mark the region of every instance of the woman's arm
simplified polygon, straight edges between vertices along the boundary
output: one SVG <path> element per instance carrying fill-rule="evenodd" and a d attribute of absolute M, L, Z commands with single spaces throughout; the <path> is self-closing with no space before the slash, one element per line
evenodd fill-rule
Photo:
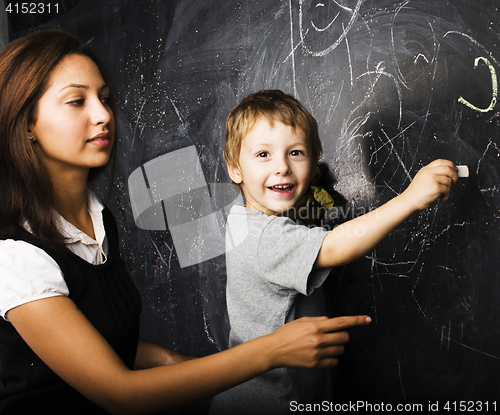
<path fill-rule="evenodd" d="M 172 364 L 194 359 L 192 357 L 184 356 L 159 345 L 140 338 L 135 362 L 135 367 L 143 369 Z"/>
<path fill-rule="evenodd" d="M 132 371 L 127 368 L 108 344 L 69 298 L 61 296 L 38 300 L 16 307 L 8 312 L 8 318 L 32 350 L 60 377 L 91 400 L 110 412 L 119 414 L 136 413 L 151 413 L 178 408 L 209 397 L 273 368 L 283 366 L 306 367 L 331 367 L 337 364 L 336 356 L 343 353 L 344 345 L 348 340 L 348 334 L 345 329 L 354 325 L 368 324 L 369 320 L 366 316 L 343 317 L 335 319 L 320 318 L 308 318 L 297 320 L 282 327 L 273 333 L 216 354 L 192 360 L 140 370 Z M 156 350 L 157 357 L 166 355 L 150 344 L 141 342 L 137 362 L 148 366 L 155 361 L 142 355 L 148 350 Z M 183 359 L 180 355 L 172 354 L 167 360 Z M 160 362 L 165 362 L 165 358 L 158 358 Z"/>

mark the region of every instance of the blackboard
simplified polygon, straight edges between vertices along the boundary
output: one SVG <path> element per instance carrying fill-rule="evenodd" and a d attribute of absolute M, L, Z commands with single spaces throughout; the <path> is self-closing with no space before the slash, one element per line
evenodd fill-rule
<path fill-rule="evenodd" d="M 333 212 L 339 222 L 373 209 L 402 191 L 420 167 L 439 157 L 469 166 L 470 177 L 459 181 L 449 202 L 437 204 L 410 219 L 369 255 L 344 268 L 336 269 L 326 287 L 331 315 L 368 313 L 374 318 L 371 326 L 351 330 L 351 341 L 335 373 L 335 395 L 338 402 L 425 404 L 480 400 L 492 402 L 500 397 L 497 380 L 500 375 L 500 179 L 500 142 L 497 98 L 500 51 L 500 12 L 495 0 L 345 0 L 321 2 L 301 0 L 228 1 L 224 0 L 114 1 L 61 1 L 58 14 L 34 16 L 10 16 L 10 38 L 19 37 L 38 22 L 48 23 L 86 38 L 113 73 L 118 87 L 118 124 L 119 146 L 116 170 L 94 186 L 115 215 L 120 225 L 122 252 L 143 299 L 142 336 L 189 355 L 201 356 L 226 348 L 228 323 L 224 305 L 225 267 L 223 254 L 181 266 L 165 205 L 152 206 L 159 221 L 149 227 L 164 225 L 164 229 L 146 230 L 138 227 L 128 180 L 135 171 L 150 191 L 155 185 L 148 182 L 150 162 L 179 151 L 194 151 L 193 163 L 201 170 L 201 188 L 190 200 L 210 202 L 223 231 L 223 208 L 237 196 L 214 197 L 216 186 L 230 183 L 222 161 L 225 119 L 231 108 L 247 94 L 263 88 L 278 88 L 297 96 L 318 120 L 324 149 L 323 162 L 328 166 L 337 192 L 347 201 Z"/>

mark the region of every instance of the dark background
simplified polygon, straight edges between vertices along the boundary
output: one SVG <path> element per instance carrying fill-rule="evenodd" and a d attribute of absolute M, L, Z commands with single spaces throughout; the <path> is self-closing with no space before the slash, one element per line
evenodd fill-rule
<path fill-rule="evenodd" d="M 374 320 L 370 326 L 351 330 L 351 341 L 335 374 L 335 395 L 338 402 L 364 400 L 371 403 L 423 403 L 453 400 L 494 400 L 500 398 L 500 311 L 499 297 L 500 243 L 500 145 L 498 104 L 485 113 L 458 102 L 460 96 L 479 109 L 487 109 L 493 97 L 492 71 L 499 72 L 499 13 L 497 0 L 412 0 L 408 1 L 362 0 L 325 1 L 322 6 L 306 0 L 181 0 L 177 1 L 123 0 L 59 0 L 59 14 L 8 14 L 10 40 L 18 37 L 42 22 L 75 33 L 87 40 L 110 69 L 118 86 L 118 154 L 116 170 L 93 186 L 115 215 L 120 227 L 123 254 L 143 299 L 142 336 L 186 354 L 201 356 L 221 350 L 227 346 L 227 318 L 225 312 L 225 265 L 223 256 L 181 269 L 169 231 L 146 231 L 135 226 L 128 190 L 128 176 L 144 163 L 175 150 L 195 144 L 207 183 L 229 183 L 222 158 L 225 119 L 233 106 L 246 95 L 263 88 L 279 88 L 298 97 L 319 122 L 325 161 L 337 190 L 347 202 L 335 210 L 338 220 L 348 219 L 382 204 L 403 190 L 420 167 L 439 157 L 470 166 L 470 178 L 461 179 L 448 203 L 436 202 L 431 208 L 411 218 L 368 256 L 346 267 L 334 270 L 326 289 L 332 315 L 369 314 Z M 181 412 L 203 412 L 206 403 Z M 486 58 L 493 69 L 482 61 L 474 68 L 476 57 Z"/>

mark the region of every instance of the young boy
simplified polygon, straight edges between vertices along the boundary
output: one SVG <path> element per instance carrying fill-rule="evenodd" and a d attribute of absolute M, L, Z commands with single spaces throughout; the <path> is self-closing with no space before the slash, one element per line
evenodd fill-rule
<path fill-rule="evenodd" d="M 426 208 L 440 196 L 444 202 L 449 198 L 452 185 L 458 180 L 455 164 L 449 161 L 438 159 L 420 170 L 405 191 L 379 208 L 343 224 L 329 232 L 319 227 L 312 228 L 296 223 L 288 218 L 308 188 L 315 173 L 322 149 L 315 120 L 296 99 L 277 90 L 264 90 L 248 96 L 231 112 L 226 123 L 226 142 L 224 154 L 230 178 L 241 187 L 247 206 L 234 206 L 228 216 L 226 236 L 227 286 L 227 304 L 230 323 L 230 347 L 269 333 L 288 322 L 303 316 L 316 316 L 326 314 L 321 286 L 328 275 L 331 267 L 345 265 L 368 253 L 395 228 L 415 212 Z M 282 368 L 271 371 L 215 397 L 211 409 L 211 414 L 247 414 L 287 413 L 299 405 L 332 401 L 329 371 Z"/>

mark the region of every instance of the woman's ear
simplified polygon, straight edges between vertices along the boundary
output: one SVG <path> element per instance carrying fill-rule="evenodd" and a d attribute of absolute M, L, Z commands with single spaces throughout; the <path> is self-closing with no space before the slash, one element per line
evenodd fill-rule
<path fill-rule="evenodd" d="M 229 164 L 227 164 L 227 167 L 228 173 L 232 181 L 237 184 L 241 184 L 243 180 L 243 178 L 240 170 L 239 167 Z"/>
<path fill-rule="evenodd" d="M 28 128 L 28 139 L 33 142 L 35 138 L 35 136 L 30 128 L 29 130 Z"/>

